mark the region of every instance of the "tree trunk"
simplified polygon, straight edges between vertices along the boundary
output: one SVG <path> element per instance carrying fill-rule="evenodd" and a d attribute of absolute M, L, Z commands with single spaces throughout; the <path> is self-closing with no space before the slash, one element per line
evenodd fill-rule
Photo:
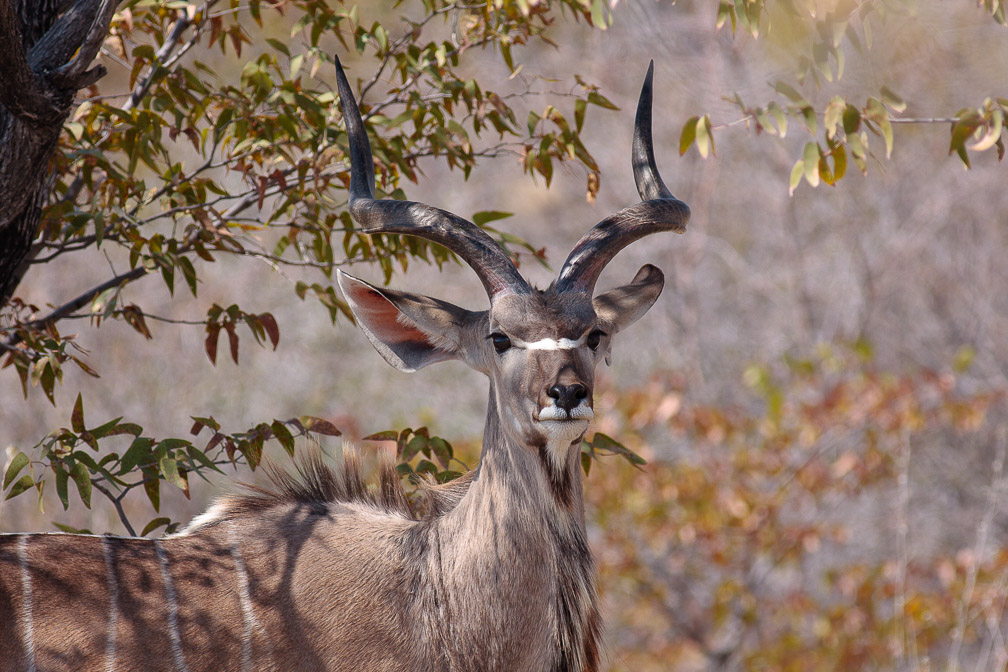
<path fill-rule="evenodd" d="M 107 34 L 118 0 L 0 0 L 0 71 L 0 307 L 7 303 L 26 272 L 31 259 L 32 243 L 38 233 L 42 210 L 48 199 L 52 184 L 51 161 L 63 124 L 75 105 L 74 97 L 77 91 L 88 86 L 106 73 L 101 65 L 88 69 Z"/>

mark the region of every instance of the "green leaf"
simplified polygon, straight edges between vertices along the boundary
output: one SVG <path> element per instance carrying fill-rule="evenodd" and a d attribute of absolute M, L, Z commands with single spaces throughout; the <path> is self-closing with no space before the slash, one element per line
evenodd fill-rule
<path fill-rule="evenodd" d="M 846 102 L 838 96 L 833 98 L 827 106 L 824 115 L 824 125 L 827 138 L 831 139 L 835 138 L 838 129 L 841 125 L 843 120 L 843 115 L 846 108 Z"/>
<path fill-rule="evenodd" d="M 293 457 L 295 449 L 295 442 L 291 433 L 284 423 L 276 419 L 271 425 L 271 429 L 274 436 L 290 456 Z"/>
<path fill-rule="evenodd" d="M 881 89 L 881 99 L 883 103 L 891 109 L 898 113 L 902 113 L 906 108 L 906 103 L 900 96 L 884 85 Z"/>
<path fill-rule="evenodd" d="M 772 86 L 776 91 L 784 95 L 794 102 L 803 105 L 807 103 L 803 96 L 799 93 L 791 86 L 781 80 L 776 80 Z"/>
<path fill-rule="evenodd" d="M 88 509 L 90 505 L 92 490 L 92 484 L 90 478 L 90 473 L 85 465 L 81 462 L 77 462 L 71 469 L 69 475 L 76 484 L 81 500 Z"/>
<path fill-rule="evenodd" d="M 433 437 L 429 440 L 428 444 L 434 456 L 441 464 L 446 470 L 453 456 L 453 452 L 449 443 L 440 437 Z"/>
<path fill-rule="evenodd" d="M 619 110 L 620 108 L 608 99 L 597 92 L 593 91 L 588 94 L 587 99 L 588 103 L 612 110 Z"/>
<path fill-rule="evenodd" d="M 791 196 L 799 185 L 805 172 L 805 163 L 803 159 L 798 159 L 792 169 L 789 179 L 789 196 Z"/>
<path fill-rule="evenodd" d="M 685 154 L 696 139 L 696 135 L 697 123 L 701 117 L 693 116 L 688 119 L 682 128 L 679 145 L 679 151 L 681 156 Z"/>
<path fill-rule="evenodd" d="M 891 158 L 894 144 L 893 128 L 888 118 L 883 118 L 879 123 L 881 133 L 885 142 L 886 150 L 886 159 Z"/>
<path fill-rule="evenodd" d="M 57 495 L 65 511 L 69 508 L 68 485 L 68 473 L 63 464 L 53 464 L 55 474 Z"/>
<path fill-rule="evenodd" d="M 476 225 L 481 227 L 490 222 L 507 218 L 513 216 L 514 213 L 503 211 L 491 210 L 473 213 L 472 220 Z"/>
<path fill-rule="evenodd" d="M 119 476 L 123 475 L 131 471 L 137 466 L 147 464 L 151 462 L 153 457 L 152 451 L 153 439 L 146 437 L 137 437 L 123 455 L 120 461 L 120 465 Z"/>
<path fill-rule="evenodd" d="M 539 115 L 532 111 L 530 111 L 527 120 L 528 135 L 531 137 L 535 136 L 537 127 L 542 118 Z"/>
<path fill-rule="evenodd" d="M 158 464 L 160 471 L 168 482 L 183 490 L 187 489 L 187 484 L 180 474 L 178 468 L 177 460 L 168 456 L 160 457 Z"/>
<path fill-rule="evenodd" d="M 160 527 L 169 525 L 171 523 L 171 519 L 166 517 L 157 517 L 148 522 L 141 532 L 139 536 L 146 536 L 147 534 Z"/>
<path fill-rule="evenodd" d="M 605 0 L 592 0 L 591 15 L 592 24 L 600 30 L 607 30 L 608 25 L 603 6 Z"/>
<path fill-rule="evenodd" d="M 6 490 L 17 475 L 23 468 L 29 464 L 29 458 L 22 452 L 18 452 L 12 460 L 6 471 L 2 488 Z"/>
<path fill-rule="evenodd" d="M 966 140 L 969 139 L 979 126 L 979 122 L 975 116 L 967 116 L 956 121 L 952 127 L 949 153 L 961 150 L 964 146 Z"/>
<path fill-rule="evenodd" d="M 10 499 L 21 494 L 35 486 L 33 478 L 29 474 L 25 474 L 12 485 L 5 499 Z"/>
<path fill-rule="evenodd" d="M 809 131 L 813 136 L 817 135 L 817 130 L 818 124 L 815 110 L 812 106 L 808 105 L 802 108 L 801 112 L 806 125 Z"/>
<path fill-rule="evenodd" d="M 290 52 L 286 45 L 281 41 L 274 38 L 266 38 L 266 40 L 276 51 L 280 52 L 289 57 L 290 56 Z M 142 534 L 146 535 L 146 532 Z"/>
<path fill-rule="evenodd" d="M 428 445 L 428 437 L 418 434 L 417 434 L 406 443 L 401 458 L 404 461 L 409 461 Z"/>
<path fill-rule="evenodd" d="M 197 286 L 198 280 L 196 271 L 191 262 L 186 256 L 180 256 L 177 261 L 178 265 L 181 269 L 185 280 L 190 290 L 193 297 L 197 297 Z"/>
<path fill-rule="evenodd" d="M 420 474 L 427 473 L 436 476 L 439 470 L 434 463 L 426 459 L 421 459 L 414 472 Z"/>
<path fill-rule="evenodd" d="M 804 175 L 807 182 L 813 187 L 819 186 L 820 178 L 818 165 L 821 153 L 816 142 L 807 142 L 804 148 L 803 155 L 803 161 L 805 170 Z"/>
<path fill-rule="evenodd" d="M 713 139 L 710 134 L 710 125 L 708 116 L 704 115 L 696 123 L 695 133 L 697 150 L 703 158 L 707 158 L 709 154 L 713 153 Z"/>
<path fill-rule="evenodd" d="M 81 433 L 85 431 L 85 427 L 84 423 L 83 414 L 82 397 L 80 393 L 79 393 L 76 399 L 71 416 L 71 426 L 74 432 Z"/>
<path fill-rule="evenodd" d="M 575 103 L 575 128 L 579 134 L 582 130 L 587 106 L 587 102 L 582 99 L 578 99 Z"/>
<path fill-rule="evenodd" d="M 971 366 L 975 359 L 976 355 L 976 351 L 971 345 L 964 345 L 956 352 L 953 361 L 953 366 L 956 371 L 960 373 L 964 372 Z"/>
<path fill-rule="evenodd" d="M 90 432 L 92 436 L 98 439 L 103 438 L 110 435 L 127 434 L 131 433 L 128 428 L 119 426 L 119 421 L 123 418 L 119 417 L 103 424 L 91 430 Z"/>
<path fill-rule="evenodd" d="M 594 450 L 604 452 L 622 457 L 637 468 L 648 463 L 639 455 L 611 437 L 600 432 L 596 432 L 589 443 Z"/>
<path fill-rule="evenodd" d="M 776 123 L 778 128 L 779 135 L 782 139 L 786 136 L 787 128 L 787 117 L 785 111 L 775 102 L 769 102 L 767 109 L 768 113 L 772 116 Z"/>
<path fill-rule="evenodd" d="M 144 482 L 144 489 L 155 511 L 159 511 L 160 501 L 160 486 L 161 480 L 154 474 L 149 475 L 145 472 L 147 478 Z"/>
<path fill-rule="evenodd" d="M 833 149 L 834 170 L 833 171 L 835 180 L 838 181 L 845 175 L 847 163 L 846 151 L 843 145 L 839 145 Z"/>
<path fill-rule="evenodd" d="M 861 122 L 861 115 L 860 111 L 857 107 L 848 104 L 845 109 L 842 116 L 843 122 L 843 127 L 846 134 L 850 135 L 855 133 L 859 130 Z"/>
<path fill-rule="evenodd" d="M 189 446 L 186 451 L 189 457 L 196 462 L 199 462 L 203 467 L 220 473 L 224 473 L 205 453 L 194 446 Z M 197 469 L 193 469 L 202 476 L 203 476 Z"/>
<path fill-rule="evenodd" d="M 976 142 L 968 147 L 973 151 L 985 151 L 995 146 L 1000 139 L 1003 131 L 1004 113 L 1000 107 L 993 109 L 990 115 L 990 122 L 987 132 Z"/>

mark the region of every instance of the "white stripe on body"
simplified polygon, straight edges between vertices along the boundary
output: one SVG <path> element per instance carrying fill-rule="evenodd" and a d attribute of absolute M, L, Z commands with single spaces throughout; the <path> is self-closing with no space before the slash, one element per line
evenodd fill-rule
<path fill-rule="evenodd" d="M 118 613 L 118 586 L 114 568 L 112 546 L 110 542 L 111 537 L 103 537 L 102 542 L 107 574 L 107 579 L 109 590 L 109 597 L 110 603 L 107 628 L 106 657 L 105 668 L 106 672 L 114 672 L 116 655 L 116 640 Z"/>
<path fill-rule="evenodd" d="M 238 582 L 239 596 L 243 617 L 242 650 L 242 672 L 249 672 L 253 671 L 252 648 L 252 638 L 254 630 L 259 629 L 250 597 L 248 574 L 240 552 L 240 548 L 232 524 L 228 524 L 227 529 L 228 539 L 231 555 L 235 564 L 236 574 Z"/>
<path fill-rule="evenodd" d="M 18 542 L 18 555 L 22 573 L 22 585 L 23 601 L 22 608 L 23 630 L 23 641 L 28 672 L 36 672 L 32 610 L 32 592 L 30 570 L 28 562 L 27 549 L 28 535 L 21 535 Z"/>
<path fill-rule="evenodd" d="M 166 557 L 161 540 L 155 538 L 154 543 L 157 554 L 169 608 L 168 617 L 169 632 L 172 646 L 172 650 L 176 669 L 180 672 L 189 672 L 184 659 L 178 623 L 178 610 L 176 596 Z"/>

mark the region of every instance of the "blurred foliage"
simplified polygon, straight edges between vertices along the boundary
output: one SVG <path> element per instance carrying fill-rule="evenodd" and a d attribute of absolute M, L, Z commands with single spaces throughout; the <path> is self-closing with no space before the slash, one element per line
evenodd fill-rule
<path fill-rule="evenodd" d="M 1008 98 L 990 95 L 977 104 L 974 100 L 957 111 L 947 110 L 926 116 L 901 117 L 908 104 L 886 84 L 868 96 L 862 105 L 848 95 L 828 93 L 845 90 L 840 84 L 851 49 L 856 57 L 870 62 L 873 39 L 872 25 L 890 21 L 914 21 L 914 3 L 885 0 L 860 2 L 852 0 L 825 3 L 814 0 L 793 0 L 772 3 L 761 0 L 719 0 L 716 24 L 719 30 L 729 26 L 733 35 L 740 29 L 757 38 L 774 34 L 794 58 L 790 76 L 770 83 L 778 99 L 759 105 L 747 104 L 737 93 L 727 97 L 743 115 L 741 119 L 714 125 L 707 114 L 691 117 L 682 127 L 680 149 L 682 155 L 694 145 L 703 158 L 714 152 L 713 130 L 741 122 L 756 132 L 784 138 L 789 130 L 789 120 L 796 120 L 811 138 L 801 146 L 800 156 L 794 161 L 788 186 L 791 193 L 804 181 L 811 186 L 832 185 L 844 177 L 850 160 L 865 174 L 870 158 L 891 157 L 895 142 L 894 124 L 937 124 L 950 126 L 949 154 L 956 153 L 966 168 L 972 167 L 969 152 L 996 151 L 999 161 L 1005 156 L 1005 117 L 1008 113 Z M 1006 27 L 1005 4 L 1000 0 L 984 0 L 978 3 L 996 23 Z"/>
<path fill-rule="evenodd" d="M 1005 505 L 1004 436 L 992 461 L 992 481 L 975 487 L 988 488 L 985 521 L 977 525 L 977 541 L 970 548 L 909 556 L 912 511 L 910 461 L 915 444 L 943 436 L 950 448 L 996 433 L 987 418 L 992 405 L 1004 403 L 1007 390 L 967 391 L 959 388 L 954 370 L 898 374 L 876 370 L 864 344 L 841 352 L 826 348 L 810 358 L 748 368 L 743 377 L 753 403 L 734 407 L 687 405 L 675 380 L 657 379 L 637 391 L 603 394 L 597 406 L 626 443 L 644 450 L 659 434 L 678 447 L 675 460 L 651 460 L 644 477 L 629 469 L 607 470 L 585 490 L 603 535 L 600 589 L 628 612 L 616 618 L 626 630 L 613 636 L 631 647 L 611 653 L 622 669 L 651 669 L 839 670 L 957 668 L 965 647 L 979 669 L 1000 669 L 995 662 L 1008 657 L 1004 642 L 1004 596 L 1008 578 L 1008 549 L 986 539 L 991 516 Z M 873 514 L 857 507 L 879 506 Z"/>

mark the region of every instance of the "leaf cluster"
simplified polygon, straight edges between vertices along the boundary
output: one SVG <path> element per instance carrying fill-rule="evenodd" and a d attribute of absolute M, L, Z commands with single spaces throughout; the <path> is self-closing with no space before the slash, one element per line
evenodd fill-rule
<path fill-rule="evenodd" d="M 949 643 L 987 640 L 998 635 L 986 629 L 1008 573 L 1008 550 L 994 545 L 908 556 L 905 544 L 916 519 L 911 501 L 913 447 L 938 435 L 960 444 L 986 440 L 992 429 L 988 411 L 1005 400 L 1005 390 L 966 391 L 958 387 L 954 370 L 896 374 L 875 369 L 866 344 L 850 350 L 824 349 L 810 357 L 785 359 L 771 367 L 753 364 L 743 375 L 753 403 L 740 406 L 685 405 L 669 380 L 660 380 L 634 393 L 603 397 L 604 414 L 616 413 L 628 442 L 647 441 L 648 435 L 665 434 L 677 446 L 675 459 L 650 457 L 645 480 L 628 471 L 609 470 L 585 492 L 596 508 L 610 554 L 602 564 L 603 585 L 618 586 L 636 639 L 648 645 L 619 653 L 634 669 L 659 669 L 693 660 L 736 660 L 741 669 L 892 669 L 918 658 L 954 660 Z M 895 513 L 881 514 L 901 521 L 902 537 L 889 536 L 864 554 L 864 511 L 874 502 L 884 508 L 895 499 Z"/>
<path fill-rule="evenodd" d="M 718 6 L 716 24 L 719 29 L 729 24 L 733 36 L 740 28 L 755 38 L 762 38 L 774 28 L 786 35 L 785 41 L 799 45 L 793 69 L 794 83 L 778 79 L 770 85 L 781 98 L 757 105 L 746 105 L 737 93 L 727 98 L 743 115 L 737 122 L 712 123 L 708 114 L 694 115 L 682 126 L 680 151 L 681 155 L 695 145 L 702 158 L 714 153 L 713 131 L 742 123 L 755 132 L 785 138 L 789 120 L 800 121 L 812 139 L 800 145 L 800 154 L 794 161 L 788 181 L 791 195 L 803 181 L 810 186 L 834 185 L 845 176 L 850 160 L 866 175 L 869 159 L 883 156 L 871 148 L 869 138 L 881 138 L 886 160 L 891 157 L 895 144 L 894 124 L 949 124 L 951 135 L 949 154 L 955 153 L 967 169 L 971 167 L 969 152 L 982 152 L 995 148 L 999 161 L 1005 154 L 1004 119 L 1008 109 L 1005 99 L 989 96 L 976 108 L 963 108 L 953 114 L 901 118 L 908 104 L 885 84 L 877 96 L 870 96 L 862 106 L 839 93 L 823 99 L 821 91 L 838 83 L 844 73 L 848 47 L 863 58 L 870 58 L 874 23 L 911 20 L 910 12 L 903 4 L 889 1 L 859 3 L 847 0 L 825 8 L 818 2 L 794 0 L 771 5 L 761 0 L 721 0 Z M 1005 25 L 1004 3 L 997 1 L 982 4 L 996 22 Z M 799 93 L 804 84 L 815 85 L 812 94 Z"/>

